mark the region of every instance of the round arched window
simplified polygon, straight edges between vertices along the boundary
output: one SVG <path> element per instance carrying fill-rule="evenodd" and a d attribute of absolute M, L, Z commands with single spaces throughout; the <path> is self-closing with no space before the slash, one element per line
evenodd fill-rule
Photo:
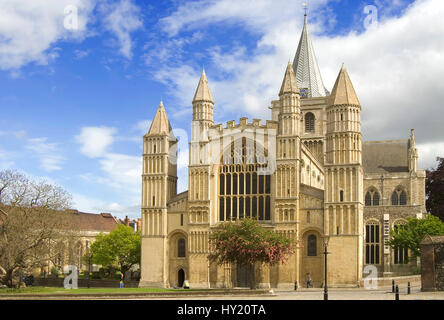
<path fill-rule="evenodd" d="M 305 115 L 305 131 L 308 132 L 314 132 L 315 130 L 315 118 L 313 114 L 313 113 L 310 112 Z"/>

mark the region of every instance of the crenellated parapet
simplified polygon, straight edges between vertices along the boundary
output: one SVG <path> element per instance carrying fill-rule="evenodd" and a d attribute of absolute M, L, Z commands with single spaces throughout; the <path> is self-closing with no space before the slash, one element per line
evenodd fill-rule
<path fill-rule="evenodd" d="M 225 125 L 221 124 L 216 124 L 210 127 L 209 130 L 211 132 L 210 137 L 223 132 L 230 129 L 254 129 L 252 130 L 259 129 L 273 129 L 278 130 L 278 121 L 266 120 L 266 124 L 263 124 L 261 119 L 252 119 L 252 122 L 249 122 L 249 119 L 245 117 L 242 117 L 237 124 L 235 120 L 227 121 Z"/>

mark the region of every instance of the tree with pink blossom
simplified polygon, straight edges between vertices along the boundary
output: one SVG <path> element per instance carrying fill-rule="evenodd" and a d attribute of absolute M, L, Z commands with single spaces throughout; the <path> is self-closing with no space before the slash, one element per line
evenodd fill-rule
<path fill-rule="evenodd" d="M 290 239 L 263 227 L 259 224 L 257 220 L 249 219 L 245 219 L 234 222 L 227 222 L 223 223 L 211 234 L 210 239 L 211 253 L 209 256 L 209 260 L 218 264 L 233 263 L 239 266 L 249 266 L 250 280 L 250 285 L 251 289 L 255 289 L 254 267 L 256 263 L 265 264 L 272 266 L 281 263 L 285 263 L 289 255 L 294 254 L 295 246 Z"/>

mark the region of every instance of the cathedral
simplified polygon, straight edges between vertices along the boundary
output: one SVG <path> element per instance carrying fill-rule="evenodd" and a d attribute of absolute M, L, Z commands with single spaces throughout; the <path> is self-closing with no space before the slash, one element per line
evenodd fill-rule
<path fill-rule="evenodd" d="M 208 261 L 210 233 L 222 222 L 233 221 L 247 217 L 257 219 L 262 226 L 293 240 L 297 248 L 285 263 L 273 266 L 255 265 L 255 280 L 258 288 L 293 288 L 295 283 L 304 284 L 310 274 L 314 287 L 322 286 L 326 271 L 329 286 L 355 287 L 361 285 L 366 276 L 386 277 L 411 274 L 417 265 L 406 248 L 392 248 L 387 245 L 391 230 L 406 222 L 407 217 L 422 217 L 425 213 L 425 171 L 417 169 L 418 157 L 413 128 L 405 140 L 363 141 L 361 130 L 361 105 L 346 68 L 342 66 L 331 92 L 325 88 L 308 29 L 306 17 L 294 61 L 287 66 L 277 100 L 270 102 L 270 120 L 240 118 L 238 122 L 231 120 L 224 125 L 213 123 L 214 102 L 206 76 L 203 70 L 192 103 L 191 140 L 189 144 L 188 191 L 177 194 L 177 139 L 174 135 L 163 104 L 158 107 L 148 132 L 143 138 L 142 213 L 142 234 L 141 287 L 180 287 L 186 279 L 192 288 L 222 288 L 245 287 L 249 285 L 249 274 L 244 267 L 231 264 L 219 265 Z M 328 250 L 328 269 L 324 264 L 324 245 Z"/>

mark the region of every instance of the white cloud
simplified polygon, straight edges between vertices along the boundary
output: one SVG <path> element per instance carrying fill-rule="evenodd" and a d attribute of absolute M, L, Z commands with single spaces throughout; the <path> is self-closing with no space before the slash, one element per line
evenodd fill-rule
<path fill-rule="evenodd" d="M 62 168 L 61 164 L 63 163 L 65 159 L 61 154 L 57 144 L 47 142 L 48 139 L 45 137 L 43 138 L 36 138 L 28 139 L 26 147 L 27 150 L 32 151 L 34 156 L 38 157 L 40 161 L 40 165 L 42 169 L 49 172 L 61 170 Z"/>
<path fill-rule="evenodd" d="M 109 148 L 115 140 L 114 135 L 117 131 L 115 128 L 105 127 L 83 127 L 80 134 L 75 137 L 77 143 L 81 144 L 80 152 L 85 155 L 91 158 L 96 158 L 104 156 L 107 152 Z"/>
<path fill-rule="evenodd" d="M 86 34 L 86 26 L 93 7 L 94 0 L 2 0 L 0 7 L 0 69 L 8 70 L 17 69 L 31 62 L 34 62 L 41 65 L 46 65 L 52 60 L 58 57 L 58 51 L 50 47 L 56 42 L 63 39 L 80 40 L 84 38 Z M 65 14 L 64 10 L 68 5 L 72 5 L 78 8 L 78 29 L 74 31 L 65 29 L 64 24 Z M 15 75 L 18 71 L 13 71 Z"/>
<path fill-rule="evenodd" d="M 356 32 L 334 36 L 325 36 L 323 32 L 333 33 L 335 18 L 326 4 L 333 1 L 310 1 L 309 27 L 326 87 L 331 90 L 342 63 L 346 65 L 362 105 L 363 140 L 408 139 L 410 129 L 415 128 L 417 142 L 422 145 L 444 143 L 444 129 L 440 115 L 444 96 L 444 83 L 441 78 L 444 73 L 444 26 L 442 22 L 444 7 L 441 0 L 418 0 L 396 17 L 388 17 L 381 7 L 379 26 L 360 33 Z M 181 3 L 175 12 L 160 21 L 163 29 L 170 38 L 179 37 L 185 32 L 204 29 L 210 25 L 235 25 L 243 27 L 258 39 L 255 46 L 250 47 L 237 43 L 224 47 L 212 46 L 207 51 L 212 64 L 206 71 L 215 102 L 215 119 L 226 121 L 227 113 L 242 116 L 241 111 L 252 117 L 270 118 L 268 107 L 270 101 L 278 98 L 278 92 L 287 62 L 293 59 L 302 29 L 303 14 L 299 4 L 286 1 L 247 1 L 224 0 L 216 1 L 202 1 Z M 167 85 L 182 110 L 177 110 L 176 116 L 191 115 L 191 102 L 200 74 L 200 67 L 183 59 L 167 65 L 161 65 L 155 73 L 156 79 Z M 425 166 L 433 162 L 437 151 L 430 148 L 430 153 L 419 154 Z M 389 13 L 397 11 L 405 1 L 399 0 L 388 8 Z M 361 31 L 365 14 L 358 12 L 357 22 Z M 389 1 L 379 1 L 380 5 Z"/>
<path fill-rule="evenodd" d="M 189 37 L 182 36 L 177 38 L 169 39 L 165 41 L 158 41 L 154 38 L 143 47 L 148 52 L 144 55 L 145 63 L 147 64 L 159 62 L 161 63 L 165 63 L 172 60 L 182 59 L 185 51 L 185 47 L 192 44 L 204 39 L 203 33 L 199 31 L 196 31 Z"/>
<path fill-rule="evenodd" d="M 436 143 L 429 143 L 417 145 L 419 159 L 418 157 L 418 167 L 424 169 L 432 169 L 430 168 L 436 169 L 438 162 L 436 159 L 438 157 L 444 158 L 444 142 L 440 142 Z"/>
<path fill-rule="evenodd" d="M 116 202 L 109 203 L 103 200 L 91 197 L 76 193 L 73 193 L 73 208 L 74 208 L 82 212 L 93 213 L 104 213 L 102 212 L 110 213 L 119 218 L 123 218 L 127 215 L 131 218 L 140 218 L 140 205 L 133 205 L 125 206 Z"/>
<path fill-rule="evenodd" d="M 140 212 L 140 205 L 133 205 L 140 202 L 142 163 L 142 157 L 109 152 L 111 145 L 116 141 L 132 141 L 132 139 L 114 135 L 118 132 L 115 128 L 103 127 L 84 127 L 79 135 L 74 138 L 81 144 L 81 152 L 89 157 L 97 159 L 100 169 L 100 173 L 86 173 L 78 175 L 89 184 L 100 184 L 102 188 L 110 188 L 119 193 L 118 197 L 112 201 L 96 201 L 86 196 L 78 194 L 74 197 L 79 210 L 108 212 L 125 214 Z M 140 130 L 140 123 L 134 126 L 132 130 Z M 141 136 L 137 138 L 141 143 Z"/>
<path fill-rule="evenodd" d="M 164 84 L 169 92 L 175 99 L 181 107 L 166 106 L 167 112 L 169 117 L 177 118 L 178 119 L 185 114 L 190 114 L 191 110 L 191 102 L 201 74 L 201 71 L 196 70 L 187 65 L 175 66 L 166 65 L 155 72 L 155 79 Z M 213 87 L 213 83 L 209 76 L 210 88 L 214 93 Z M 180 73 L 180 77 L 176 76 Z"/>
<path fill-rule="evenodd" d="M 143 27 L 143 24 L 140 12 L 140 8 L 134 4 L 132 0 L 121 0 L 116 3 L 103 3 L 100 7 L 100 12 L 104 15 L 103 22 L 103 27 L 108 31 L 112 33 L 116 36 L 117 40 L 116 46 L 119 47 L 119 52 L 128 59 L 132 59 L 133 42 L 131 38 L 131 33 Z"/>
<path fill-rule="evenodd" d="M 90 51 L 88 50 L 75 50 L 74 53 L 75 59 L 78 60 L 82 59 L 86 57 L 90 54 Z"/>
<path fill-rule="evenodd" d="M 132 129 L 132 131 L 134 131 L 141 135 L 143 135 L 147 133 L 150 127 L 152 120 L 142 120 L 138 122 L 137 123 Z"/>
<path fill-rule="evenodd" d="M 140 193 L 141 184 L 142 162 L 142 156 L 132 156 L 121 154 L 110 153 L 105 155 L 99 162 L 102 170 L 106 175 L 105 181 L 112 187 L 129 191 L 133 193 Z"/>
<path fill-rule="evenodd" d="M 179 7 L 173 14 L 161 20 L 162 29 L 171 36 L 181 37 L 180 32 L 203 28 L 211 24 L 240 25 L 252 33 L 261 35 L 254 49 L 248 49 L 243 44 L 235 43 L 230 47 L 229 51 L 218 46 L 209 47 L 206 52 L 213 65 L 211 71 L 206 72 L 216 105 L 215 112 L 215 120 L 223 119 L 227 112 L 236 113 L 242 110 L 252 116 L 265 118 L 269 116 L 268 106 L 271 100 L 276 98 L 288 59 L 292 59 L 297 47 L 303 21 L 303 11 L 300 4 L 283 1 L 245 1 L 226 0 L 217 2 L 209 1 L 188 2 Z M 162 66 L 155 73 L 155 78 L 166 85 L 182 107 L 172 114 L 174 118 L 191 112 L 191 101 L 201 73 L 201 68 L 196 69 L 195 65 L 179 59 L 176 64 L 172 63 Z M 321 22 L 312 28 L 318 30 L 325 17 L 327 0 L 311 1 L 312 20 Z"/>
<path fill-rule="evenodd" d="M 241 1 L 233 0 L 211 1 L 205 0 L 200 1 L 186 2 L 182 5 L 171 15 L 162 19 L 161 22 L 165 31 L 171 36 L 177 35 L 181 32 L 201 28 L 209 24 L 220 23 L 235 25 L 235 24 L 244 26 L 249 29 L 259 33 L 263 33 L 267 32 L 272 28 L 276 28 L 283 26 L 283 22 L 294 21 L 296 11 L 302 12 L 302 6 L 296 2 L 292 3 L 282 0 L 275 1 L 263 0 L 245 0 Z M 319 10 L 329 1 L 325 0 L 310 1 L 311 12 L 321 11 Z"/>

